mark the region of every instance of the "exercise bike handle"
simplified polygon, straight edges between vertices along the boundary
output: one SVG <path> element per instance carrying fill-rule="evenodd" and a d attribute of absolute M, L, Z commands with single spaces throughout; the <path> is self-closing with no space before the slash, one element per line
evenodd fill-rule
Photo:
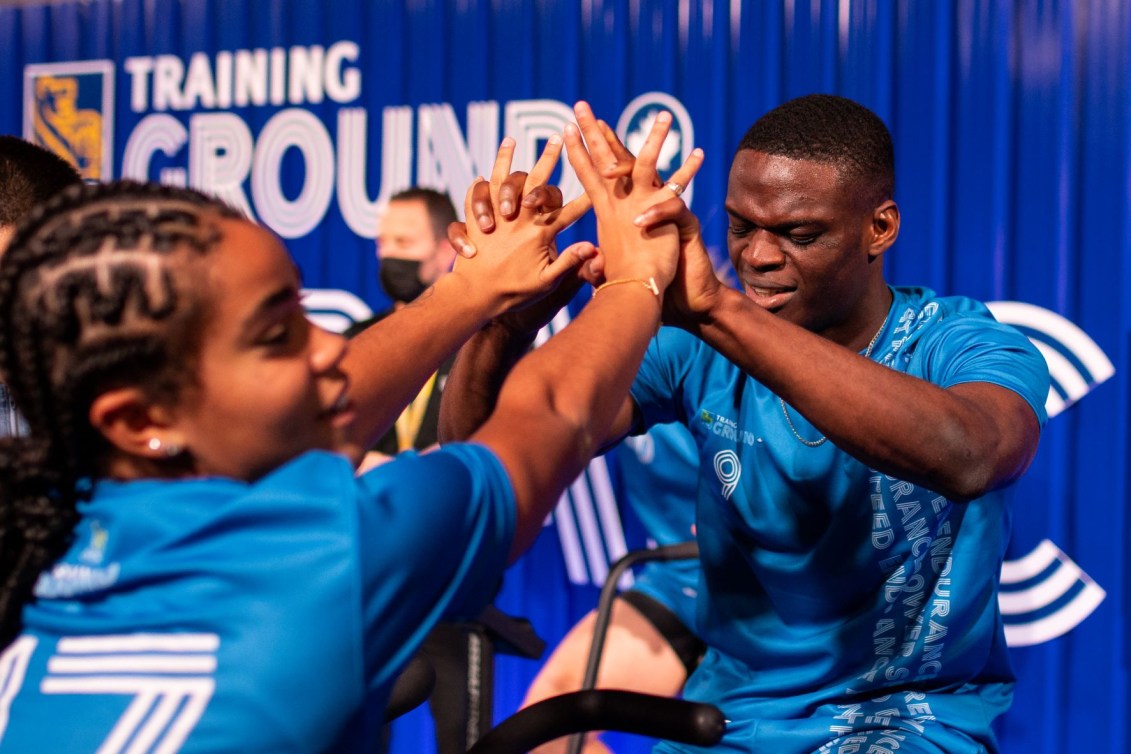
<path fill-rule="evenodd" d="M 384 721 L 388 723 L 424 703 L 430 696 L 435 686 L 436 678 L 434 669 L 430 662 L 418 654 L 407 664 L 395 681 L 386 706 Z"/>
<path fill-rule="evenodd" d="M 546 699 L 518 712 L 487 733 L 469 750 L 467 754 L 522 754 L 544 743 L 566 735 L 595 730 L 624 732 L 706 747 L 715 745 L 725 733 L 726 722 L 720 710 L 712 705 L 671 698 L 618 690 L 587 690 L 568 693 Z"/>

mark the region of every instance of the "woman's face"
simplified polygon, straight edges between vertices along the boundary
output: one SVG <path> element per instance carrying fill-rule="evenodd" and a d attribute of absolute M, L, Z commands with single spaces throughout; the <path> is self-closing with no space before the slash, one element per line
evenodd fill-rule
<path fill-rule="evenodd" d="M 173 411 L 195 474 L 253 480 L 310 449 L 344 450 L 354 415 L 348 399 L 349 381 L 339 365 L 347 347 L 344 339 L 314 326 L 306 317 L 300 298 L 301 285 L 297 270 L 281 243 L 269 232 L 245 220 L 219 219 L 221 239 L 202 260 L 208 293 L 195 384 L 186 387 Z"/>

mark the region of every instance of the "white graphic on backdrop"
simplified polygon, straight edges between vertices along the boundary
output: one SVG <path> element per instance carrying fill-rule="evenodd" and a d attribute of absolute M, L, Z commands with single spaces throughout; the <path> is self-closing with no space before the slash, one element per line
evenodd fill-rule
<path fill-rule="evenodd" d="M 1105 598 L 1106 592 L 1054 543 L 1046 539 L 1021 558 L 1003 563 L 999 601 L 1009 646 L 1026 646 L 1046 642 L 1065 634 L 1085 620 Z M 1082 329 L 1066 318 L 1045 308 L 1018 301 L 997 301 L 986 303 L 996 319 L 1022 330 L 1047 361 L 1052 384 L 1045 404 L 1050 419 L 1055 417 L 1114 375 L 1114 367 L 1103 351 Z"/>
<path fill-rule="evenodd" d="M 342 333 L 356 322 L 367 319 L 373 315 L 372 309 L 359 297 L 348 291 L 337 289 L 304 289 L 302 292 L 303 304 L 309 320 L 321 328 L 334 333 Z"/>
<path fill-rule="evenodd" d="M 391 104 L 381 108 L 379 129 L 367 108 L 357 106 L 363 95 L 363 51 L 356 42 L 342 39 L 331 44 L 199 52 L 185 58 L 170 54 L 126 58 L 119 71 L 111 61 L 80 61 L 24 67 L 29 82 L 56 69 L 69 73 L 65 84 L 84 92 L 97 82 L 76 79 L 94 65 L 105 80 L 103 105 L 83 110 L 112 124 L 114 80 L 120 74 L 135 120 L 120 158 L 121 177 L 194 187 L 219 196 L 286 238 L 298 238 L 313 232 L 331 212 L 335 199 L 345 224 L 357 235 L 373 239 L 379 210 L 392 194 L 415 185 L 431 187 L 456 197 L 457 214 L 463 215 L 462 194 L 476 176 L 489 174 L 503 130 L 516 139 L 515 168 L 530 169 L 547 138 L 573 120 L 572 108 L 564 102 L 546 99 L 468 102 L 463 127 L 452 103 Z M 694 139 L 691 117 L 680 101 L 660 91 L 639 95 L 619 116 L 621 138 L 640 129 L 642 120 L 665 108 L 673 113 L 673 127 L 665 153 L 673 169 L 689 155 Z M 559 183 L 567 202 L 583 190 L 567 161 L 563 161 Z M 24 99 L 25 133 L 32 137 L 34 115 L 42 110 L 31 83 Z M 380 141 L 379 188 L 374 196 L 369 190 L 369 146 Z M 98 179 L 113 174 L 112 140 L 104 136 L 98 158 L 106 163 Z M 284 161 L 303 166 L 300 172 L 284 168 Z M 247 110 L 268 109 L 266 119 Z M 690 205 L 690 189 L 682 197 Z M 253 123 L 264 123 L 256 134 Z"/>
<path fill-rule="evenodd" d="M 999 321 L 1014 326 L 1024 333 L 1045 358 L 1048 365 L 1052 383 L 1046 405 L 1046 409 L 1050 418 L 1057 415 L 1114 375 L 1114 366 L 1097 344 L 1079 327 L 1059 314 L 1035 305 L 1014 301 L 987 302 L 987 306 Z"/>
<path fill-rule="evenodd" d="M 1002 564 L 999 606 L 1003 615 L 1007 643 L 1013 647 L 1042 643 L 1065 634 L 1089 616 L 1105 598 L 1106 592 L 1050 540 L 1045 539 L 1025 557 Z"/>

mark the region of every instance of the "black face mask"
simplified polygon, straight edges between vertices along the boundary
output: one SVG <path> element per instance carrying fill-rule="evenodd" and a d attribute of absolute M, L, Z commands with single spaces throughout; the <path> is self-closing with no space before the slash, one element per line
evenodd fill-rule
<path fill-rule="evenodd" d="M 392 258 L 384 258 L 379 261 L 379 280 L 384 291 L 395 301 L 406 303 L 413 301 L 429 287 L 419 279 L 421 265 L 421 261 Z"/>

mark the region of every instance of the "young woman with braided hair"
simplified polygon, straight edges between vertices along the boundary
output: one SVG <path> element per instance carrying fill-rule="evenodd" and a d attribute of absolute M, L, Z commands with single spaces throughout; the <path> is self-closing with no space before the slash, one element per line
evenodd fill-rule
<path fill-rule="evenodd" d="M 575 129 L 566 129 L 571 161 L 596 209 L 608 287 L 566 331 L 520 363 L 505 385 L 493 416 L 472 439 L 425 455 L 406 454 L 357 478 L 352 465 L 444 358 L 499 313 L 550 293 L 594 248 L 586 245 L 555 255 L 552 237 L 589 206 L 583 199 L 546 215 L 530 200 L 554 168 L 562 143 L 555 139 L 518 192 L 522 203 L 510 216 L 496 215 L 491 238 L 473 234 L 478 250 L 418 300 L 349 343 L 308 323 L 301 308 L 299 275 L 275 236 L 194 191 L 130 183 L 79 188 L 65 193 L 22 225 L 0 264 L 0 369 L 29 421 L 30 435 L 0 443 L 0 618 L 6 649 L 0 659 L 0 751 L 372 751 L 392 679 L 440 618 L 475 612 L 490 597 L 506 563 L 529 546 L 553 502 L 588 460 L 620 403 L 659 319 L 663 290 L 676 273 L 677 243 L 674 226 L 644 235 L 631 220 L 670 192 L 647 181 L 599 177 Z M 493 198 L 507 179 L 514 142 L 506 139 L 490 181 Z M 667 125 L 656 127 L 640 159 L 652 171 Z M 684 167 L 684 183 L 699 164 Z"/>
<path fill-rule="evenodd" d="M 106 442 L 81 409 L 104 383 L 129 375 L 156 396 L 175 394 L 185 378 L 173 356 L 178 350 L 193 351 L 195 343 L 166 341 L 167 334 L 187 338 L 186 320 L 194 315 L 186 296 L 175 287 L 170 262 L 175 253 L 205 254 L 217 239 L 217 230 L 199 223 L 204 211 L 226 218 L 239 217 L 234 211 L 193 192 L 177 192 L 155 186 L 121 185 L 84 191 L 76 189 L 51 206 L 59 215 L 40 211 L 9 251 L 0 272 L 0 369 L 19 398 L 32 430 L 30 437 L 0 440 L 0 481 L 5 495 L 0 510 L 0 569 L 4 579 L 0 595 L 0 642 L 7 646 L 19 630 L 19 606 L 26 600 L 37 577 L 65 551 L 79 517 L 75 504 L 106 461 Z M 163 259 L 150 263 L 138 254 L 143 242 Z M 105 198 L 86 212 L 81 204 L 93 195 Z M 103 333 L 86 332 L 104 322 Z M 121 251 L 107 247 L 107 241 L 121 245 Z"/>

